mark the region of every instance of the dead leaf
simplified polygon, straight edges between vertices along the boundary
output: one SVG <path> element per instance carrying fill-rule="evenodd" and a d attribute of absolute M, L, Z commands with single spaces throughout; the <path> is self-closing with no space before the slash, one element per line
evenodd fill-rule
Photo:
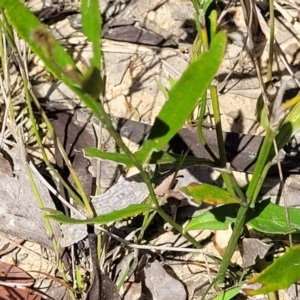
<path fill-rule="evenodd" d="M 182 283 L 170 276 L 165 270 L 159 262 L 156 259 L 154 262 L 150 263 L 144 268 L 145 278 L 145 285 L 150 291 L 152 295 L 152 300 L 185 300 L 187 297 L 186 291 Z"/>
<path fill-rule="evenodd" d="M 112 300 L 121 300 L 120 296 L 117 290 L 117 287 L 113 281 L 105 274 L 100 270 L 97 249 L 97 235 L 93 232 L 94 230 L 88 234 L 89 245 L 90 249 L 91 259 L 93 267 L 93 279 L 87 296 L 87 300 L 101 299 Z"/>
<path fill-rule="evenodd" d="M 0 164 L 0 175 L 1 179 L 0 184 L 0 194 L 1 202 L 0 213 L 1 227 L 0 231 L 5 234 L 9 234 L 26 240 L 35 242 L 45 247 L 49 248 L 53 247 L 50 236 L 48 234 L 44 222 L 42 213 L 38 205 L 27 176 L 24 163 L 21 161 L 18 149 L 12 148 L 7 155 L 9 156 L 10 160 L 13 164 L 13 171 L 11 168 L 11 173 L 7 172 L 8 164 Z M 44 205 L 46 207 L 56 209 L 47 189 L 40 182 L 33 173 L 34 180 Z M 60 232 L 59 223 L 51 222 L 56 237 L 60 237 Z"/>
<path fill-rule="evenodd" d="M 33 278 L 32 278 L 26 273 L 17 267 L 0 261 L 0 277 L 1 281 L 0 286 L 0 290 L 1 300 L 11 300 L 9 299 L 21 300 L 25 299 L 32 300 L 38 300 L 42 298 L 38 295 L 36 295 L 34 291 L 30 290 L 28 287 L 32 286 L 34 282 Z"/>
<path fill-rule="evenodd" d="M 254 265 L 258 256 L 262 260 L 273 244 L 268 244 L 264 243 L 258 239 L 252 238 L 244 238 L 242 241 L 242 250 L 241 248 L 243 262 L 242 266 L 245 268 Z"/>
<path fill-rule="evenodd" d="M 163 180 L 155 189 L 155 194 L 159 196 L 163 196 L 165 194 L 169 191 L 170 185 L 172 182 L 174 177 L 174 173 L 173 173 Z"/>
<path fill-rule="evenodd" d="M 92 197 L 92 203 L 97 214 L 98 215 L 105 214 L 111 212 L 115 210 L 120 210 L 129 206 L 129 205 L 142 203 L 147 197 L 149 194 L 148 188 L 144 182 L 138 182 L 125 180 L 121 180 L 111 188 L 105 193 L 98 196 Z"/>
<path fill-rule="evenodd" d="M 124 300 L 139 300 L 143 298 L 141 298 L 142 292 L 142 287 L 141 283 L 133 283 L 129 282 L 131 283 L 124 283 L 123 288 L 125 291 L 124 296 Z"/>

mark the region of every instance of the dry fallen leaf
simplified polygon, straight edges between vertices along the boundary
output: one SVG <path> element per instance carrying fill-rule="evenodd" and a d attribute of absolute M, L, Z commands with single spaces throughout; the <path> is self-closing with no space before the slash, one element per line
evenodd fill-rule
<path fill-rule="evenodd" d="M 252 238 L 244 238 L 242 241 L 242 250 L 241 248 L 243 262 L 242 266 L 245 268 L 254 265 L 258 256 L 262 260 L 273 244 L 268 244 L 264 243 L 258 239 Z"/>
<path fill-rule="evenodd" d="M 13 148 L 5 155 L 10 158 L 5 163 L 0 165 L 0 175 L 1 179 L 0 184 L 0 194 L 1 202 L 0 213 L 1 227 L 0 231 L 4 234 L 9 234 L 26 240 L 35 242 L 48 248 L 52 248 L 52 243 L 46 229 L 42 213 L 38 205 L 27 176 L 24 163 L 20 160 L 20 154 L 17 148 Z M 56 209 L 48 191 L 33 174 L 33 177 L 41 198 L 45 207 Z M 51 222 L 56 237 L 58 238 L 60 235 L 59 223 Z M 8 170 L 9 165 L 8 161 L 14 165 Z"/>
<path fill-rule="evenodd" d="M 0 286 L 0 300 L 8 300 L 12 299 L 19 300 L 25 299 L 32 300 L 39 300 L 42 298 L 34 291 L 29 288 L 33 285 L 34 281 L 30 276 L 16 266 L 5 263 L 0 261 L 0 277 L 1 281 Z"/>
<path fill-rule="evenodd" d="M 139 300 L 141 299 L 142 291 L 142 287 L 141 283 L 133 283 L 129 282 L 131 283 L 124 283 L 123 288 L 125 291 L 124 296 L 124 300 Z"/>
<path fill-rule="evenodd" d="M 144 268 L 145 278 L 145 285 L 150 291 L 152 295 L 152 300 L 185 300 L 187 297 L 186 291 L 182 283 L 169 275 L 162 266 L 156 259 L 154 262 L 150 263 Z"/>

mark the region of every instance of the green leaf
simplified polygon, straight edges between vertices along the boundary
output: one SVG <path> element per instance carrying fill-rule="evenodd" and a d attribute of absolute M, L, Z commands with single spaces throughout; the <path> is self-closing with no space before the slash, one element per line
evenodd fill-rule
<path fill-rule="evenodd" d="M 90 95 L 95 99 L 98 99 L 104 88 L 104 84 L 102 78 L 100 74 L 101 66 L 101 32 L 102 20 L 98 1 L 82 0 L 81 5 L 82 22 L 83 32 L 87 37 L 91 41 L 93 49 L 93 57 L 91 61 L 87 72 L 84 76 L 82 83 L 82 90 Z"/>
<path fill-rule="evenodd" d="M 154 79 L 158 87 L 163 94 L 166 100 L 167 98 L 168 100 L 169 93 L 167 89 L 160 81 L 155 78 Z"/>
<path fill-rule="evenodd" d="M 209 16 L 210 24 L 210 34 L 211 38 L 215 38 L 214 37 L 217 31 L 218 27 L 218 21 L 217 23 L 218 14 L 217 10 L 213 9 L 215 10 L 212 10 Z"/>
<path fill-rule="evenodd" d="M 115 152 L 113 153 L 109 152 L 105 152 L 100 150 L 96 148 L 85 148 L 84 151 L 85 155 L 92 158 L 97 158 L 103 160 L 107 160 L 115 162 L 119 164 L 124 165 L 128 167 L 133 167 L 134 165 L 133 163 L 128 156 Z"/>
<path fill-rule="evenodd" d="M 193 230 L 203 229 L 218 230 L 224 230 L 228 229 L 229 224 L 235 222 L 236 218 L 237 211 L 240 206 L 236 204 L 230 204 L 228 205 L 220 206 L 204 212 L 198 216 L 194 218 L 186 225 L 185 229 L 186 231 Z"/>
<path fill-rule="evenodd" d="M 75 275 L 77 287 L 79 291 L 83 292 L 85 284 L 83 280 L 83 277 L 81 268 L 77 266 L 75 266 Z"/>
<path fill-rule="evenodd" d="M 240 203 L 240 200 L 227 191 L 221 188 L 208 184 L 191 183 L 186 187 L 181 187 L 183 188 L 179 189 L 187 195 L 193 198 L 193 199 L 196 203 L 201 205 L 204 202 L 211 205 L 225 204 L 236 203 Z"/>
<path fill-rule="evenodd" d="M 83 32 L 91 42 L 93 47 L 93 55 L 94 55 L 92 64 L 96 69 L 101 70 L 101 43 L 100 45 L 101 37 L 101 31 L 102 21 L 101 14 L 99 8 L 99 1 L 81 0 L 81 4 L 82 24 Z"/>
<path fill-rule="evenodd" d="M 238 294 L 239 294 L 239 293 L 241 289 L 241 287 L 234 287 L 236 288 L 229 289 L 225 291 L 221 294 L 214 298 L 213 300 L 230 300 Z"/>
<path fill-rule="evenodd" d="M 258 231 L 270 234 L 287 234 L 292 233 L 296 231 L 300 231 L 300 222 L 299 224 L 300 216 L 300 209 L 294 208 L 288 208 L 291 228 L 287 225 L 286 216 L 286 212 L 284 207 L 274 204 L 268 201 L 263 201 L 255 206 L 255 211 L 250 211 L 248 218 L 248 224 L 253 228 Z"/>
<path fill-rule="evenodd" d="M 285 254 L 277 259 L 261 273 L 255 277 L 249 280 L 242 286 L 242 290 L 246 295 L 251 296 L 260 294 L 264 294 L 276 291 L 280 289 L 287 289 L 290 285 L 294 283 L 300 279 L 300 245 L 292 248 L 287 248 Z"/>
<path fill-rule="evenodd" d="M 276 141 L 278 146 L 278 150 L 279 150 L 287 143 L 288 143 L 291 138 L 295 133 L 300 131 L 300 103 L 298 103 L 291 111 L 286 117 L 283 123 L 280 128 L 277 136 L 276 137 Z"/>
<path fill-rule="evenodd" d="M 149 204 L 133 204 L 121 210 L 114 211 L 110 213 L 104 215 L 100 215 L 94 218 L 86 219 L 82 220 L 69 217 L 60 214 L 48 215 L 46 217 L 50 218 L 57 221 L 61 223 L 70 224 L 99 224 L 99 225 L 124 219 L 144 212 L 148 211 L 152 209 L 152 206 Z"/>
<path fill-rule="evenodd" d="M 161 151 L 159 152 L 154 152 L 151 156 L 149 160 L 149 164 L 164 164 L 179 163 L 182 158 L 182 155 Z M 207 159 L 203 159 L 192 156 L 185 156 L 184 163 L 193 163 L 207 165 L 211 166 L 215 166 L 215 163 Z"/>
<path fill-rule="evenodd" d="M 226 33 L 221 31 L 216 35 L 211 44 L 210 50 L 201 54 L 198 59 L 191 63 L 178 81 L 169 92 L 169 99 L 164 105 L 155 121 L 151 131 L 147 140 L 137 155 L 140 161 L 144 163 L 148 161 L 153 151 L 161 151 L 163 148 L 170 140 L 182 127 L 186 119 L 188 118 L 195 107 L 200 97 L 202 96 L 214 77 L 222 60 L 226 47 Z"/>
<path fill-rule="evenodd" d="M 85 148 L 84 151 L 86 156 L 89 157 L 104 160 L 114 161 L 115 162 L 124 165 L 128 167 L 133 167 L 134 165 L 132 161 L 124 154 L 116 153 L 105 152 L 100 150 L 96 148 Z M 176 163 L 180 161 L 181 155 L 169 153 L 161 151 L 162 152 L 156 152 L 152 154 L 149 160 L 149 164 L 167 164 Z M 201 159 L 191 156 L 186 156 L 184 163 L 194 163 L 207 165 L 214 166 L 214 164 L 212 161 L 205 159 Z"/>
<path fill-rule="evenodd" d="M 55 215 L 64 215 L 62 212 L 55 209 L 49 208 L 41 208 L 41 210 L 52 214 Z"/>
<path fill-rule="evenodd" d="M 82 74 L 80 73 L 71 57 L 67 53 L 60 44 L 60 43 L 56 41 L 49 30 L 40 22 L 38 18 L 27 9 L 27 7 L 18 0 L 0 0 L 0 7 L 4 8 L 4 12 L 9 22 L 15 29 L 21 37 L 39 57 L 43 62 L 48 70 L 58 79 L 64 82 L 73 92 L 77 94 L 87 107 L 90 108 L 94 115 L 101 121 L 102 116 L 100 114 L 99 103 L 92 98 L 89 94 L 81 91 L 83 78 Z"/>
<path fill-rule="evenodd" d="M 261 232 L 271 234 L 286 234 L 293 233 L 300 230 L 300 209 L 294 208 L 288 208 L 288 212 L 289 214 L 291 227 L 287 226 L 285 208 L 265 200 L 255 206 L 255 210 L 249 210 L 246 222 L 254 229 Z M 227 229 L 230 223 L 235 222 L 236 218 L 236 214 L 238 207 L 236 204 L 227 204 L 229 205 L 220 206 L 204 212 L 190 221 L 186 226 L 186 231 L 200 229 L 223 230 Z"/>
<path fill-rule="evenodd" d="M 169 78 L 170 87 L 173 88 L 177 81 L 170 76 L 169 76 L 168 80 Z"/>
<path fill-rule="evenodd" d="M 267 130 L 267 129 L 269 125 L 268 109 L 266 107 L 264 103 L 262 95 L 260 95 L 257 101 L 256 106 L 256 110 L 255 112 L 256 118 L 261 127 Z"/>
<path fill-rule="evenodd" d="M 206 14 L 209 7 L 213 2 L 213 0 L 205 0 L 202 2 L 202 6 L 205 13 Z"/>
<path fill-rule="evenodd" d="M 92 61 L 91 64 L 88 69 L 86 73 L 84 74 L 81 85 L 82 91 L 90 95 L 94 100 L 98 100 L 100 95 L 102 92 L 104 88 L 104 84 L 99 69 L 93 65 Z"/>
<path fill-rule="evenodd" d="M 25 40 L 33 51 L 40 57 L 49 71 L 57 78 L 67 83 L 72 86 L 80 86 L 81 78 L 81 73 L 80 73 L 71 57 L 67 54 L 59 43 L 54 38 L 50 32 L 39 20 L 36 16 L 31 13 L 27 7 L 18 0 L 0 0 L 0 7 L 4 8 L 4 12 L 9 22 L 17 31 L 21 38 Z"/>

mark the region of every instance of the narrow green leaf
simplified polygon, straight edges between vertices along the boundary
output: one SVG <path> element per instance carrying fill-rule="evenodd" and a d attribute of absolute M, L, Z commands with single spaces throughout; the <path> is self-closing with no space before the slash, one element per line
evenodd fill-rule
<path fill-rule="evenodd" d="M 239 293 L 241 289 L 241 287 L 234 287 L 236 288 L 229 289 L 225 291 L 221 294 L 214 298 L 213 300 L 230 300 L 238 294 L 239 294 Z"/>
<path fill-rule="evenodd" d="M 206 14 L 209 7 L 213 2 L 213 0 L 205 0 L 202 2 L 202 6 L 205 13 Z"/>
<path fill-rule="evenodd" d="M 94 55 L 92 64 L 96 69 L 101 70 L 101 43 L 100 45 L 101 37 L 101 31 L 102 21 L 101 14 L 99 8 L 99 1 L 87 0 L 81 0 L 81 4 L 82 24 L 83 32 L 91 42 L 93 47 L 93 53 Z"/>
<path fill-rule="evenodd" d="M 210 50 L 201 54 L 197 60 L 189 65 L 189 66 L 178 81 L 169 92 L 169 99 L 165 104 L 157 117 L 147 140 L 137 155 L 140 162 L 146 163 L 153 151 L 161 151 L 163 148 L 170 140 L 182 127 L 196 105 L 200 97 L 202 96 L 214 77 L 222 60 L 226 47 L 226 33 L 221 31 L 216 35 L 211 44 Z"/>
<path fill-rule="evenodd" d="M 72 86 L 80 87 L 81 75 L 72 59 L 62 47 L 54 38 L 50 32 L 39 20 L 34 14 L 32 14 L 26 6 L 18 0 L 0 0 L 0 7 L 4 8 L 4 12 L 9 22 L 17 31 L 21 38 L 25 40 L 33 51 L 40 57 L 49 71 L 56 77 Z"/>
<path fill-rule="evenodd" d="M 158 79 L 154 78 L 157 85 L 160 90 L 163 94 L 166 100 L 167 98 L 168 100 L 169 93 L 167 89 Z"/>
<path fill-rule="evenodd" d="M 198 216 L 194 218 L 186 225 L 185 229 L 186 231 L 202 229 L 219 230 L 224 230 L 228 229 L 229 224 L 235 222 L 236 218 L 237 211 L 240 205 L 234 204 L 230 204 L 228 205 L 220 206 L 204 212 Z"/>
<path fill-rule="evenodd" d="M 92 158 L 97 158 L 102 160 L 106 160 L 113 161 L 119 164 L 124 165 L 128 167 L 133 167 L 134 165 L 130 158 L 123 154 L 117 153 L 105 152 L 100 150 L 96 148 L 85 148 L 84 151 L 85 155 Z"/>
<path fill-rule="evenodd" d="M 76 282 L 78 290 L 82 292 L 84 290 L 85 282 L 83 281 L 83 277 L 81 268 L 77 266 L 75 266 L 75 274 Z"/>
<path fill-rule="evenodd" d="M 8 20 L 20 36 L 39 57 L 43 62 L 48 70 L 58 79 L 64 82 L 73 92 L 77 94 L 87 107 L 90 108 L 94 115 L 101 121 L 101 116 L 99 112 L 99 103 L 92 98 L 89 94 L 81 91 L 83 78 L 82 74 L 80 73 L 72 59 L 62 47 L 54 38 L 51 33 L 39 20 L 36 16 L 29 11 L 25 5 L 18 0 L 0 0 L 0 7 L 4 8 L 4 12 Z"/>
<path fill-rule="evenodd" d="M 93 49 L 93 57 L 90 63 L 89 68 L 87 72 L 84 76 L 82 83 L 82 90 L 90 95 L 95 99 L 98 99 L 104 88 L 104 84 L 100 73 L 101 67 L 101 31 L 102 21 L 101 14 L 99 8 L 99 1 L 82 0 L 81 4 L 82 24 L 83 28 L 83 32 L 87 37 L 91 41 Z"/>
<path fill-rule="evenodd" d="M 63 215 L 63 214 L 62 212 L 55 209 L 49 208 L 41 208 L 41 210 L 52 214 L 55 215 Z"/>
<path fill-rule="evenodd" d="M 173 88 L 177 81 L 170 76 L 169 76 L 168 80 L 169 78 L 170 87 Z"/>
<path fill-rule="evenodd" d="M 300 245 L 292 248 L 287 248 L 285 254 L 277 259 L 261 273 L 255 277 L 249 280 L 242 286 L 242 290 L 246 295 L 251 296 L 277 291 L 280 289 L 287 289 L 290 285 L 294 283 L 300 279 Z"/>
<path fill-rule="evenodd" d="M 217 19 L 218 17 L 218 13 L 216 9 L 212 10 L 209 16 L 210 24 L 210 35 L 212 39 L 213 39 L 216 33 L 217 33 L 218 25 Z"/>
<path fill-rule="evenodd" d="M 257 101 L 256 105 L 256 109 L 255 113 L 257 121 L 259 122 L 260 126 L 266 130 L 268 128 L 269 124 L 268 110 L 265 105 L 263 99 L 262 95 L 260 95 Z"/>
<path fill-rule="evenodd" d="M 193 199 L 196 203 L 200 205 L 204 202 L 211 205 L 225 204 L 236 203 L 240 203 L 240 200 L 227 191 L 221 188 L 208 184 L 207 184 L 192 183 L 187 186 L 180 189 L 183 192 L 187 195 L 193 198 Z"/>
<path fill-rule="evenodd" d="M 102 160 L 106 160 L 113 161 L 122 165 L 129 167 L 133 167 L 134 165 L 130 159 L 126 155 L 118 153 L 113 153 L 105 152 L 95 148 L 85 148 L 84 151 L 86 156 L 92 158 L 97 158 Z M 161 151 L 162 152 L 156 152 L 152 154 L 149 160 L 149 164 L 166 164 L 177 163 L 180 161 L 181 155 L 169 153 Z M 206 159 L 201 159 L 191 156 L 186 156 L 184 163 L 194 163 L 212 166 L 215 164 L 211 161 Z"/>
<path fill-rule="evenodd" d="M 133 204 L 121 210 L 114 211 L 110 213 L 104 215 L 100 215 L 94 218 L 87 219 L 83 220 L 71 218 L 64 215 L 57 215 L 59 214 L 45 216 L 47 217 L 57 221 L 61 223 L 70 224 L 99 224 L 99 225 L 124 219 L 138 214 L 146 212 L 152 209 L 152 206 L 149 204 Z"/>
<path fill-rule="evenodd" d="M 182 155 L 161 151 L 159 152 L 154 152 L 149 160 L 150 165 L 151 164 L 165 164 L 178 163 L 182 157 Z M 207 159 L 203 159 L 192 156 L 187 155 L 184 160 L 184 163 L 193 163 L 207 165 L 211 166 L 215 166 L 215 163 Z"/>

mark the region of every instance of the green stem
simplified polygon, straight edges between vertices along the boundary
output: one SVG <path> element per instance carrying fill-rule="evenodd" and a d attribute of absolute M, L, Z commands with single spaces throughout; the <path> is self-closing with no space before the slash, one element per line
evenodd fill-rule
<path fill-rule="evenodd" d="M 238 182 L 237 182 L 235 177 L 231 170 L 232 169 L 229 169 L 230 173 L 229 171 L 228 176 L 233 187 L 235 191 L 240 199 L 242 203 L 243 204 L 247 204 L 247 199 L 244 193 L 238 184 Z"/>
<path fill-rule="evenodd" d="M 217 87 L 212 85 L 210 88 L 212 103 L 213 113 L 215 121 L 215 124 L 217 139 L 219 153 L 221 164 L 221 168 L 226 168 L 227 159 L 226 157 L 224 140 L 223 139 L 223 135 L 220 114 L 219 104 L 217 92 Z M 232 195 L 235 195 L 235 191 L 233 187 L 229 176 L 227 172 L 221 172 L 224 181 L 227 189 Z"/>
<path fill-rule="evenodd" d="M 273 143 L 276 133 L 275 135 L 276 130 L 274 131 L 269 127 L 268 127 L 265 138 L 264 138 L 258 158 L 256 162 L 255 167 L 252 178 L 247 189 L 246 194 L 248 201 L 250 201 L 250 207 L 254 207 L 257 195 L 260 190 L 264 180 L 267 174 L 268 168 L 266 169 L 265 170 L 266 164 L 270 162 L 270 153 Z M 270 164 L 267 165 L 270 166 Z"/>
<path fill-rule="evenodd" d="M 226 274 L 227 269 L 230 263 L 231 258 L 236 248 L 238 240 L 242 232 L 245 225 L 246 216 L 248 211 L 249 207 L 254 207 L 257 196 L 259 192 L 264 181 L 270 166 L 270 151 L 274 141 L 275 135 L 276 130 L 274 131 L 268 128 L 267 132 L 260 150 L 258 158 L 255 167 L 253 175 L 247 190 L 246 195 L 248 202 L 246 206 L 241 206 L 238 212 L 235 225 L 222 262 L 216 279 L 214 283 L 219 283 L 223 282 Z"/>
<path fill-rule="evenodd" d="M 26 76 L 24 71 L 24 67 L 23 63 L 20 59 L 20 55 L 16 47 L 13 39 L 11 39 L 8 30 L 5 33 L 8 40 L 9 44 L 13 50 L 17 53 L 16 58 L 18 62 L 21 67 L 22 75 L 26 97 L 25 97 L 27 104 L 30 119 L 33 125 L 32 127 L 39 146 L 42 151 L 43 158 L 48 167 L 53 170 L 55 174 L 58 178 L 63 184 L 70 193 L 70 194 L 74 199 L 78 205 L 83 206 L 84 202 L 84 204 L 89 215 L 93 216 L 93 212 L 90 206 L 87 196 L 86 196 L 82 185 L 80 180 L 75 172 L 70 165 L 66 154 L 62 151 L 62 155 L 65 161 L 68 166 L 78 190 L 78 191 L 82 198 L 83 202 L 83 204 L 81 200 L 72 190 L 62 177 L 58 173 L 52 166 L 49 161 L 47 156 L 44 150 L 42 142 L 40 138 L 35 118 L 33 112 L 31 104 L 31 99 L 33 99 L 37 107 L 40 111 L 42 110 L 40 104 L 37 100 L 34 94 L 28 89 L 28 85 Z M 43 114 L 45 123 L 46 122 L 48 130 L 50 130 L 54 137 L 54 133 L 51 125 L 49 126 L 50 122 L 49 122 L 47 117 Z M 63 149 L 61 145 L 60 144 L 60 148 Z"/>
<path fill-rule="evenodd" d="M 208 145 L 205 138 L 203 133 L 203 129 L 202 125 L 205 114 L 206 109 L 207 97 L 206 92 L 205 94 L 202 98 L 200 107 L 200 111 L 198 120 L 197 125 L 197 129 L 198 137 L 200 141 L 206 150 L 215 162 L 219 162 L 219 160 L 215 155 Z"/>
<path fill-rule="evenodd" d="M 268 128 L 259 153 L 252 178 L 246 192 L 246 199 L 247 201 L 245 206 L 241 206 L 239 209 L 236 220 L 232 235 L 228 244 L 223 260 L 221 264 L 220 269 L 214 283 L 219 283 L 223 282 L 232 256 L 236 248 L 238 240 L 244 228 L 247 214 L 249 207 L 253 208 L 255 206 L 255 202 L 268 171 L 271 164 L 271 160 L 272 158 L 270 154 L 276 134 L 277 130 L 280 125 L 280 119 L 277 123 L 277 120 L 268 126 Z M 221 162 L 223 162 L 223 157 L 224 153 L 220 151 Z M 217 118 L 218 116 L 218 111 L 214 109 L 214 115 L 217 111 Z M 212 90 L 212 95 L 214 95 L 214 90 Z M 216 121 L 216 129 L 217 127 L 217 119 Z M 219 132 L 222 128 L 218 128 Z M 220 136 L 218 140 L 219 143 Z"/>
<path fill-rule="evenodd" d="M 245 223 L 247 212 L 249 207 L 248 205 L 246 206 L 242 206 L 239 208 L 236 220 L 234 227 L 234 229 L 229 242 L 223 259 L 217 276 L 214 282 L 218 284 L 223 282 L 231 259 L 236 249 L 237 244 L 240 236 L 243 231 Z"/>
<path fill-rule="evenodd" d="M 157 214 L 157 211 L 153 211 L 151 212 L 147 212 L 143 220 L 143 223 L 138 237 L 137 239 L 138 243 L 139 241 L 140 243 L 143 238 L 146 230 L 148 228 L 156 214 Z"/>

